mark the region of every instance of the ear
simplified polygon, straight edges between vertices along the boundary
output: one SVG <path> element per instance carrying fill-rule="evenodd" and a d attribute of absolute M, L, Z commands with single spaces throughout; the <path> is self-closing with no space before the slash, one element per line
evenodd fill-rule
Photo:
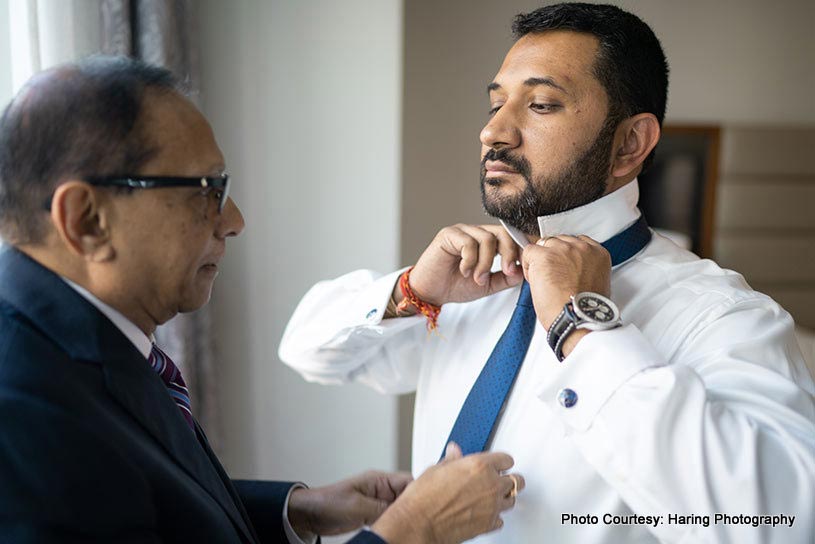
<path fill-rule="evenodd" d="M 51 219 L 58 234 L 68 250 L 92 262 L 100 262 L 110 260 L 114 255 L 109 229 L 108 211 L 100 205 L 98 192 L 90 185 L 82 181 L 69 181 L 59 185 L 53 196 L 51 204 Z"/>
<path fill-rule="evenodd" d="M 661 133 L 659 123 L 655 116 L 650 113 L 641 113 L 624 120 L 621 124 L 622 134 L 621 132 L 622 142 L 613 159 L 612 170 L 612 176 L 617 179 L 630 177 L 632 173 L 639 174 L 638 168 L 657 144 Z"/>

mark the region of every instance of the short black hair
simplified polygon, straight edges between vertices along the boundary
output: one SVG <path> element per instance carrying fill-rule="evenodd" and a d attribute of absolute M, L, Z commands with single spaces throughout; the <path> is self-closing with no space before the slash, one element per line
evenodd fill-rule
<path fill-rule="evenodd" d="M 0 235 L 11 244 L 40 243 L 45 235 L 45 205 L 59 184 L 70 178 L 138 173 L 139 169 L 158 151 L 152 144 L 149 135 L 139 123 L 146 94 L 150 90 L 183 92 L 182 86 L 169 70 L 129 58 L 99 55 L 87 58 L 77 63 L 64 65 L 34 76 L 6 108 L 0 120 Z"/>
<path fill-rule="evenodd" d="M 649 26 L 637 16 L 611 5 L 580 3 L 562 3 L 543 7 L 526 14 L 520 14 L 515 17 L 512 28 L 516 40 L 528 34 L 556 30 L 567 30 L 591 34 L 599 40 L 599 50 L 594 69 L 595 75 L 607 93 L 609 100 L 609 115 L 620 120 L 641 113 L 651 113 L 655 115 L 661 127 L 665 114 L 667 98 L 669 69 L 661 44 Z M 643 163 L 643 171 L 653 160 L 653 150 Z"/>

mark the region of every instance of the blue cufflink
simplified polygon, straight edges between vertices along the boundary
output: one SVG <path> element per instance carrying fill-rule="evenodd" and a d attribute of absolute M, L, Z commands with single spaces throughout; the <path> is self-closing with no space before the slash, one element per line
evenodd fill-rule
<path fill-rule="evenodd" d="M 560 390 L 558 394 L 558 400 L 561 405 L 566 408 L 571 408 L 577 403 L 578 397 L 574 390 L 567 388 L 565 388 Z"/>

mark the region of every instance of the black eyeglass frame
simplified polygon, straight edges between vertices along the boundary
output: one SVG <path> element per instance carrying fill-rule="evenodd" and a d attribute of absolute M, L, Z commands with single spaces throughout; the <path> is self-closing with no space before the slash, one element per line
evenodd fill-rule
<path fill-rule="evenodd" d="M 146 189 L 168 187 L 198 187 L 204 189 L 212 189 L 221 191 L 218 203 L 218 214 L 222 213 L 227 201 L 229 192 L 229 175 L 225 173 L 219 176 L 186 177 L 168 176 L 125 176 L 91 177 L 84 179 L 90 184 L 96 186 L 104 186 L 125 187 L 137 189 Z"/>

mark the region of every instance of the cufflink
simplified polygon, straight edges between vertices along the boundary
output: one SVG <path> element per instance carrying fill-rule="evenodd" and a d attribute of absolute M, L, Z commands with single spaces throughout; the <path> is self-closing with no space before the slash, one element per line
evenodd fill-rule
<path fill-rule="evenodd" d="M 558 396 L 558 401 L 562 406 L 566 408 L 570 408 L 574 406 L 577 402 L 578 398 L 576 392 L 568 388 L 564 388 L 559 391 Z"/>

